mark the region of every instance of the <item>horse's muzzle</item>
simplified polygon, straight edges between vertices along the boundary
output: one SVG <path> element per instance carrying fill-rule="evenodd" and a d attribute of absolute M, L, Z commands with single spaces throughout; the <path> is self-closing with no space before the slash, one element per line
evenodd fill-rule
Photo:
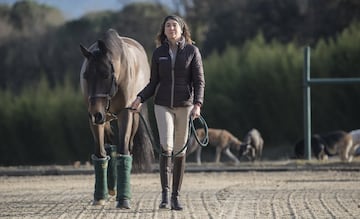
<path fill-rule="evenodd" d="M 89 117 L 90 121 L 94 124 L 100 125 L 105 123 L 106 117 L 106 115 L 100 112 L 98 112 L 94 114 L 89 113 Z"/>

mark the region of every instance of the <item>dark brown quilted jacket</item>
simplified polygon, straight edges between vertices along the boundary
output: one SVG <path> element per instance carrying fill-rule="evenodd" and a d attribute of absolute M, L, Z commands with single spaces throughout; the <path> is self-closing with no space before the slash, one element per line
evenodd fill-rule
<path fill-rule="evenodd" d="M 169 46 L 167 42 L 163 44 L 155 50 L 152 57 L 151 70 L 151 77 L 149 82 L 145 88 L 138 94 L 143 102 L 155 94 L 154 104 L 170 107 L 180 107 L 189 106 L 196 103 L 203 104 L 205 82 L 201 55 L 197 47 L 193 45 L 185 43 L 185 40 L 181 40 L 179 44 L 173 71 L 172 70 L 171 57 L 169 54 Z"/>

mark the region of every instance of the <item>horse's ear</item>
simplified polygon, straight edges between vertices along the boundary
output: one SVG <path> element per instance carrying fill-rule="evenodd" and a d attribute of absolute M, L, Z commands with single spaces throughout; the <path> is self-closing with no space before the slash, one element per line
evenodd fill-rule
<path fill-rule="evenodd" d="M 109 50 L 108 49 L 104 42 L 105 41 L 99 40 L 97 41 L 99 50 L 104 54 L 107 54 Z"/>
<path fill-rule="evenodd" d="M 92 53 L 86 48 L 82 45 L 80 43 L 80 48 L 83 55 L 88 59 L 92 56 Z"/>

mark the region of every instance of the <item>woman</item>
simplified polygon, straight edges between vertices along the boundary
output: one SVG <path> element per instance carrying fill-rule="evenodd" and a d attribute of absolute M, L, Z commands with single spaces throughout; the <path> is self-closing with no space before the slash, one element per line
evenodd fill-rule
<path fill-rule="evenodd" d="M 180 151 L 186 143 L 188 135 L 188 124 L 190 116 L 195 119 L 200 116 L 201 107 L 203 103 L 205 82 L 201 55 L 197 47 L 193 45 L 188 27 L 184 20 L 178 16 L 174 15 L 166 16 L 156 39 L 159 47 L 153 52 L 151 66 L 151 77 L 149 82 L 145 88 L 138 94 L 132 105 L 132 109 L 138 109 L 141 104 L 155 94 L 154 105 L 154 110 L 159 134 L 162 153 L 159 158 L 160 168 L 160 174 L 162 190 L 162 199 L 159 208 L 169 208 L 169 200 L 168 200 L 170 189 L 169 185 L 171 170 L 171 154 L 177 154 L 173 159 L 173 181 L 171 197 L 171 209 L 176 210 L 182 210 L 183 208 L 179 200 L 179 195 L 185 168 L 185 156 L 186 150 Z"/>

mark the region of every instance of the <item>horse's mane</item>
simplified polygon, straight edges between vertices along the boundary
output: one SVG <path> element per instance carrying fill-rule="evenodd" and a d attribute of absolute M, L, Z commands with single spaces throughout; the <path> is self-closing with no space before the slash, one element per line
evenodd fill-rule
<path fill-rule="evenodd" d="M 116 71 L 116 63 L 115 68 L 116 79 L 119 84 L 119 79 L 125 84 L 127 84 L 127 79 L 132 78 L 136 71 L 137 65 L 132 65 L 137 62 L 135 60 L 136 57 L 134 53 L 130 52 L 130 50 L 126 38 L 120 36 L 117 31 L 113 29 L 109 29 L 109 30 L 105 32 L 101 40 L 103 41 L 105 45 L 109 52 L 109 59 L 114 63 L 120 62 L 121 68 L 117 68 L 122 71 Z M 120 72 L 125 72 L 130 75 L 130 77 L 126 77 Z M 117 85 L 120 86 L 120 84 Z"/>
<path fill-rule="evenodd" d="M 113 29 L 109 29 L 109 30 L 105 32 L 102 39 L 106 46 L 108 48 L 111 53 L 111 55 L 116 57 L 117 56 L 123 57 L 124 49 L 123 40 L 122 42 L 121 38 L 117 32 L 117 31 Z"/>

